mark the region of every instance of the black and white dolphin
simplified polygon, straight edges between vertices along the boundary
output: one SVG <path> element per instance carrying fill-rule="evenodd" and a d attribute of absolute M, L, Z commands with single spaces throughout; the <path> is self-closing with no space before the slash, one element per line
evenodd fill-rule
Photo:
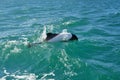
<path fill-rule="evenodd" d="M 65 29 L 60 33 L 48 33 L 46 34 L 44 39 L 43 42 L 64 42 L 76 40 L 78 40 L 78 37 L 74 34 L 67 32 L 67 30 Z M 30 44 L 29 42 L 28 47 L 30 47 L 37 44 L 41 44 L 42 42 L 37 42 L 39 43 L 34 43 Z"/>
<path fill-rule="evenodd" d="M 77 36 L 75 34 L 69 33 L 58 33 L 60 34 L 54 33 L 47 33 L 47 37 L 46 37 L 45 41 L 50 42 L 63 42 L 75 40 L 78 40 Z"/>

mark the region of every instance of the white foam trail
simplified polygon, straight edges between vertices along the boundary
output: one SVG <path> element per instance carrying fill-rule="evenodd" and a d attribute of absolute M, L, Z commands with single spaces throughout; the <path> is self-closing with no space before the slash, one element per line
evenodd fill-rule
<path fill-rule="evenodd" d="M 73 70 L 72 70 L 74 66 L 77 66 L 79 69 L 81 66 L 80 62 L 82 62 L 77 58 L 72 58 L 68 55 L 67 54 L 65 50 L 63 49 L 62 48 L 59 58 L 60 63 L 62 63 L 66 69 L 64 71 L 64 75 L 68 76 L 72 77 L 70 76 L 74 76 L 79 75 Z M 75 62 L 73 63 L 71 65 L 71 62 Z"/>

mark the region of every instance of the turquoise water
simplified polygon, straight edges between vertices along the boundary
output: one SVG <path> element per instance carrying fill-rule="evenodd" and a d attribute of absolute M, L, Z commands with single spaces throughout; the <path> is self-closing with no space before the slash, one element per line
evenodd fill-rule
<path fill-rule="evenodd" d="M 15 0 L 0 0 L 0 80 L 120 80 L 120 0 L 19 0 L 21 1 Z M 41 35 L 45 26 L 48 32 L 53 32 L 58 33 L 62 31 L 63 29 L 67 29 L 68 31 L 77 35 L 80 41 L 67 42 L 45 43 L 30 48 L 26 47 L 28 42 L 37 42 L 41 39 Z"/>

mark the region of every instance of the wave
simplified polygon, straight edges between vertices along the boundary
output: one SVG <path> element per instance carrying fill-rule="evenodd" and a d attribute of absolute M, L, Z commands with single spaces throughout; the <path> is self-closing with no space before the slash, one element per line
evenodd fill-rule
<path fill-rule="evenodd" d="M 58 28 L 62 28 L 63 26 L 63 28 L 68 27 L 69 28 L 70 27 L 74 27 L 79 26 L 88 25 L 89 23 L 88 19 L 86 18 L 81 18 L 81 19 L 76 17 L 70 16 L 71 17 L 66 17 L 59 19 L 59 20 L 52 23 L 47 24 L 50 25 L 51 24 Z"/>
<path fill-rule="evenodd" d="M 120 16 L 120 12 L 108 12 L 110 13 L 105 13 L 105 14 L 100 16 L 97 21 L 98 22 L 105 25 L 106 26 L 116 27 L 120 26 L 120 21 L 119 23 Z"/>

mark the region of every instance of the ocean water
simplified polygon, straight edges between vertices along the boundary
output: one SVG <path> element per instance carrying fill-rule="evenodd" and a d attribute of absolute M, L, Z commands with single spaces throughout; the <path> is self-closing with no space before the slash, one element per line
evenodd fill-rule
<path fill-rule="evenodd" d="M 0 80 L 120 80 L 120 0 L 0 0 Z M 35 42 L 39 42 L 43 36 L 42 34 L 46 26 L 46 32 L 50 32 L 57 33 L 61 32 L 63 29 L 67 29 L 69 33 L 70 32 L 76 34 L 79 39 L 78 41 L 62 42 L 49 43 L 45 43 L 29 48 L 27 47 L 27 43 Z"/>

